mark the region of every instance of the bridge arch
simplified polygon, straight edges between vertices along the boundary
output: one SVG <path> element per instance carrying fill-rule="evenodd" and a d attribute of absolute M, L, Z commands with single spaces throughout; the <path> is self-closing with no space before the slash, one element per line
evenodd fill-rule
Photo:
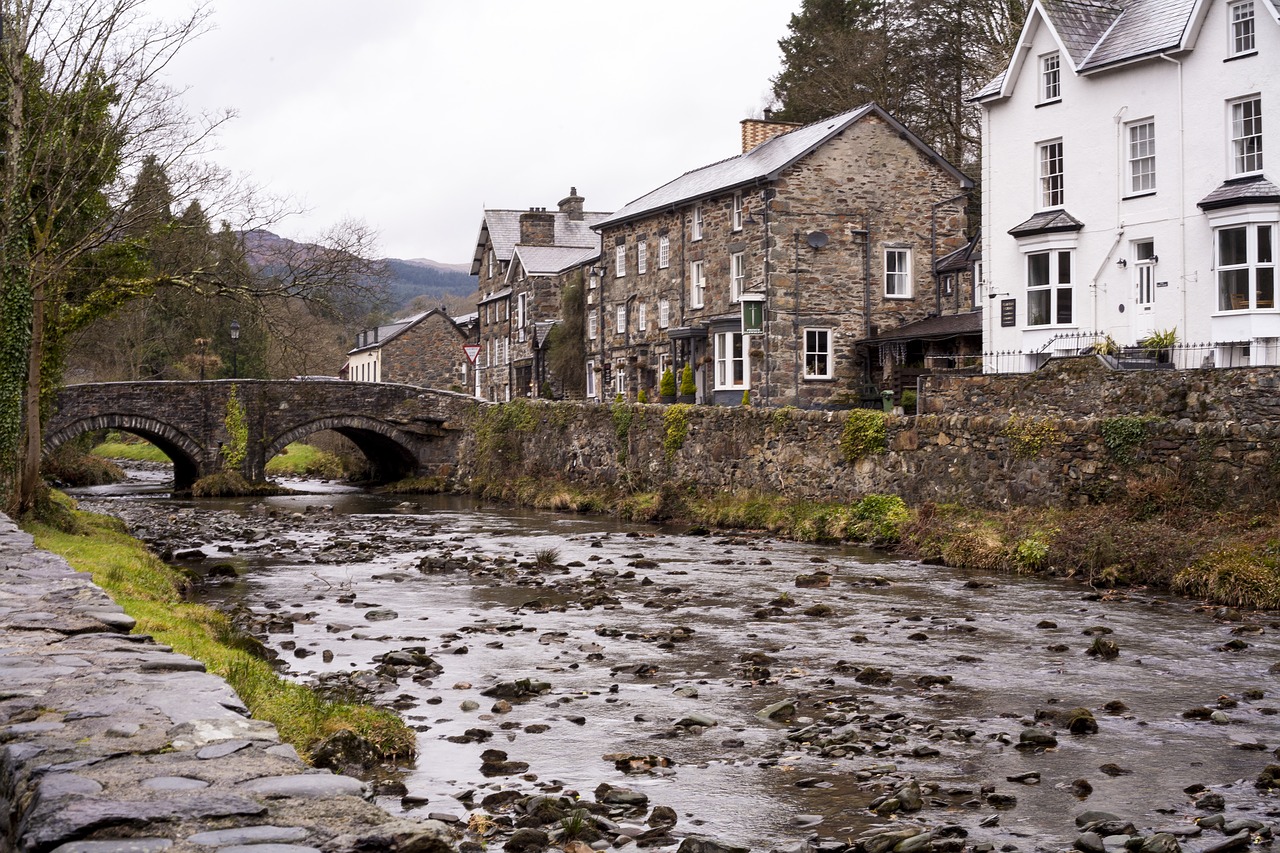
<path fill-rule="evenodd" d="M 127 414 L 101 414 L 79 419 L 45 435 L 43 443 L 43 454 L 48 455 L 65 443 L 86 433 L 107 430 L 128 432 L 142 437 L 157 447 L 173 462 L 174 491 L 188 491 L 201 474 L 203 453 L 199 444 L 187 434 L 167 423 L 146 416 Z"/>
<path fill-rule="evenodd" d="M 416 472 L 421 461 L 415 449 L 423 441 L 422 437 L 399 429 L 383 421 L 358 415 L 340 415 L 319 418 L 294 426 L 270 441 L 264 448 L 262 459 L 263 465 L 290 444 L 317 432 L 331 430 L 351 440 L 368 460 L 373 481 L 387 482 L 411 476 Z"/>

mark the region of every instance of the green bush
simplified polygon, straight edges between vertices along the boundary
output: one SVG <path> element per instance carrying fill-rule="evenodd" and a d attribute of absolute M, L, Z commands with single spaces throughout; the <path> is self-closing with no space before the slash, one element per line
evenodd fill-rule
<path fill-rule="evenodd" d="M 688 435 L 689 417 L 689 404 L 679 404 L 670 405 L 664 413 L 664 436 L 663 445 L 665 457 L 669 460 L 682 448 Z"/>
<path fill-rule="evenodd" d="M 691 396 L 696 394 L 696 383 L 694 377 L 693 369 L 691 364 L 686 363 L 681 372 L 679 391 L 680 395 Z"/>
<path fill-rule="evenodd" d="M 668 367 L 662 374 L 660 381 L 659 390 L 660 395 L 669 397 L 676 395 L 676 380 L 673 371 Z"/>
<path fill-rule="evenodd" d="M 847 462 L 852 463 L 867 456 L 883 452 L 887 446 L 887 418 L 885 413 L 867 409 L 856 409 L 849 412 L 840 440 L 841 457 Z"/>
<path fill-rule="evenodd" d="M 874 494 L 863 497 L 852 506 L 852 520 L 847 527 L 846 538 L 883 544 L 888 543 L 895 543 L 901 540 L 903 528 L 911 520 L 911 514 L 905 503 L 899 496 Z"/>

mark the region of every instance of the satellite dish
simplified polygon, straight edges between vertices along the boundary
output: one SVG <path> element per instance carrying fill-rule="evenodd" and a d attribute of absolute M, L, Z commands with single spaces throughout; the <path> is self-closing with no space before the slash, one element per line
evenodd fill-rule
<path fill-rule="evenodd" d="M 815 249 L 819 249 L 825 247 L 829 242 L 829 237 L 825 232 L 819 231 L 808 232 L 806 237 L 806 241 L 809 246 Z"/>

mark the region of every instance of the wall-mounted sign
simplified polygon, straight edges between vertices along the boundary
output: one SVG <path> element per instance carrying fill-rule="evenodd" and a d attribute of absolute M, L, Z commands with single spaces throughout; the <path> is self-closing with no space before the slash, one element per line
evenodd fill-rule
<path fill-rule="evenodd" d="M 1016 299 L 1003 299 L 1000 304 L 1001 327 L 1012 327 L 1016 326 Z"/>
<path fill-rule="evenodd" d="M 1161 288 L 1170 286 L 1168 281 L 1156 281 L 1156 287 Z"/>
<path fill-rule="evenodd" d="M 474 365 L 476 361 L 481 348 L 480 344 L 465 344 L 463 347 L 464 353 L 470 363 Z"/>

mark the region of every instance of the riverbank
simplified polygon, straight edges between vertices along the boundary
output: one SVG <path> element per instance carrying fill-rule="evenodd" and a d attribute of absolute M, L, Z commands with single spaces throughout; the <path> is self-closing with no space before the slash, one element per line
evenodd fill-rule
<path fill-rule="evenodd" d="M 398 819 L 368 802 L 368 788 L 357 779 L 308 769 L 270 723 L 248 719 L 246 708 L 224 680 L 207 672 L 203 664 L 136 630 L 139 624 L 88 577 L 59 557 L 37 549 L 31 536 L 0 515 L 0 721 L 0 848 L 25 853 L 52 851 L 172 851 L 178 853 L 270 843 L 291 851 L 378 849 L 438 853 L 452 850 L 450 833 L 443 824 Z M 133 574 L 132 561 L 113 567 L 118 575 Z"/>

